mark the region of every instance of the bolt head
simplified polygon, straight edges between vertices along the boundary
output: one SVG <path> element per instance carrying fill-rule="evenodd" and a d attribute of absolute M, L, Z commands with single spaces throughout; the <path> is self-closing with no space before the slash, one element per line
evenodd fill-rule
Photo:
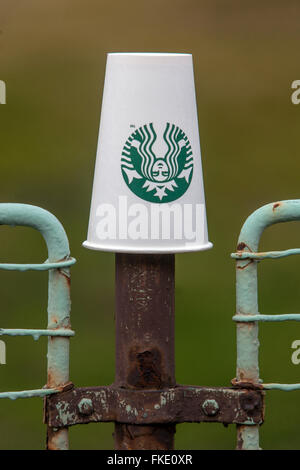
<path fill-rule="evenodd" d="M 78 409 L 80 414 L 83 415 L 88 416 L 92 414 L 94 409 L 93 406 L 92 400 L 85 398 L 83 398 L 78 404 Z"/>
<path fill-rule="evenodd" d="M 215 399 L 207 399 L 203 402 L 202 407 L 202 409 L 205 415 L 208 416 L 214 416 L 218 414 L 219 412 L 219 406 Z"/>

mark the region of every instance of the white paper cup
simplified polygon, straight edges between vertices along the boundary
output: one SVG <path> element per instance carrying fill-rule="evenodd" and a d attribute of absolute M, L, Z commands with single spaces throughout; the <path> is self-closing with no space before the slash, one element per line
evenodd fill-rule
<path fill-rule="evenodd" d="M 173 253 L 205 250 L 213 247 L 208 239 L 195 92 L 192 58 L 191 54 L 145 53 L 108 53 L 93 189 L 87 241 L 82 244 L 87 248 L 105 251 L 135 253 Z"/>

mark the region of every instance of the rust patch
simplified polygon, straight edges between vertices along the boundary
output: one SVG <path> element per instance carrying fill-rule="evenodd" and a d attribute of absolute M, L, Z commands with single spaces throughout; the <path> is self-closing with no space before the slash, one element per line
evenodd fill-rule
<path fill-rule="evenodd" d="M 240 251 L 244 250 L 246 248 L 246 244 L 243 242 L 239 243 L 237 246 L 237 250 Z"/>
<path fill-rule="evenodd" d="M 252 264 L 254 260 L 252 258 L 248 263 L 242 266 L 237 266 L 237 270 L 238 269 L 242 270 L 246 268 L 251 264 Z"/>
<path fill-rule="evenodd" d="M 162 377 L 161 354 L 158 349 L 154 348 L 140 352 L 137 351 L 137 348 L 133 348 L 129 354 L 129 360 L 133 367 L 130 372 L 128 376 L 128 383 L 138 389 L 149 388 L 159 389 L 162 385 Z"/>
<path fill-rule="evenodd" d="M 237 251 L 242 251 L 246 248 L 250 251 L 248 252 L 252 252 L 252 250 L 246 243 L 242 242 L 240 242 L 237 246 Z"/>
<path fill-rule="evenodd" d="M 240 404 L 242 409 L 247 412 L 247 415 L 250 416 L 255 415 L 258 410 L 262 409 L 262 395 L 258 394 L 253 391 L 249 390 L 249 392 L 240 396 Z"/>
<path fill-rule="evenodd" d="M 277 207 L 278 208 L 281 204 L 282 203 L 275 203 L 273 206 L 272 211 L 273 209 L 273 213 Z"/>
<path fill-rule="evenodd" d="M 52 369 L 48 369 L 47 380 L 47 388 L 54 388 L 56 384 L 57 383 L 55 379 L 55 375 Z M 50 337 L 50 340 L 52 340 L 52 337 Z"/>
<path fill-rule="evenodd" d="M 55 316 L 51 316 L 50 321 L 52 323 L 58 324 L 56 323 L 58 323 L 58 319 L 57 316 L 53 315 Z"/>
<path fill-rule="evenodd" d="M 243 450 L 243 446 L 244 442 L 242 436 L 241 429 L 238 430 L 237 440 L 237 444 L 236 449 L 239 450 Z M 239 426 L 239 428 L 241 428 L 244 426 Z"/>
<path fill-rule="evenodd" d="M 153 431 L 157 425 L 171 425 L 184 422 L 216 422 L 228 424 L 232 423 L 241 424 L 252 418 L 253 424 L 261 424 L 263 420 L 263 400 L 265 393 L 259 390 L 225 388 L 182 386 L 161 390 L 132 390 L 111 386 L 84 388 L 74 388 L 65 390 L 73 384 L 66 384 L 62 393 L 53 394 L 46 399 L 46 419 L 49 426 L 58 428 L 78 424 L 85 424 L 89 422 L 112 422 L 121 423 L 129 441 L 135 438 L 141 439 L 150 433 L 144 433 L 143 427 L 153 426 Z M 82 399 L 88 398 L 92 401 L 93 412 L 88 415 L 81 414 L 78 405 Z M 218 413 L 209 416 L 204 412 L 203 404 L 211 399 L 218 403 Z M 59 409 L 68 407 L 68 413 L 62 417 Z M 244 399 L 240 398 L 245 395 Z"/>
<path fill-rule="evenodd" d="M 70 290 L 71 279 L 70 274 L 68 274 L 62 269 L 58 269 L 59 274 L 61 274 L 65 279 L 68 287 Z"/>
<path fill-rule="evenodd" d="M 240 372 L 240 376 L 242 380 L 238 380 L 237 378 L 232 379 L 231 382 L 232 385 L 237 388 L 251 389 L 254 390 L 263 390 L 263 386 L 259 383 L 255 383 L 248 380 L 249 381 L 244 381 L 243 379 L 244 375 L 243 372 Z"/>
<path fill-rule="evenodd" d="M 52 429 L 48 427 L 47 431 L 46 442 L 46 449 L 49 450 L 58 450 L 54 442 L 55 440 L 55 433 Z"/>

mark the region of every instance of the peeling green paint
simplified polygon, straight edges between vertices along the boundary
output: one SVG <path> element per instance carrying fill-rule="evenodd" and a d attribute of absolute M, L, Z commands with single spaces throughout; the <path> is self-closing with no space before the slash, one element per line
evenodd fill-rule
<path fill-rule="evenodd" d="M 9 204 L 0 204 L 0 225 L 21 226 L 27 226 L 37 230 L 41 233 L 46 243 L 48 251 L 48 258 L 45 263 L 37 264 L 10 264 L 4 263 L 0 264 L 0 269 L 25 271 L 30 269 L 42 271 L 49 270 L 48 297 L 48 328 L 44 330 L 8 329 L 0 329 L 0 335 L 20 336 L 31 335 L 36 340 L 41 336 L 48 335 L 48 351 L 47 355 L 48 367 L 48 381 L 46 389 L 31 390 L 14 392 L 4 392 L 0 394 L 0 398 L 8 398 L 13 399 L 20 398 L 43 397 L 60 391 L 59 387 L 67 383 L 69 379 L 69 337 L 75 334 L 70 328 L 70 274 L 69 267 L 77 261 L 70 257 L 68 238 L 62 225 L 54 215 L 43 209 L 32 205 L 8 203 Z M 48 434 L 48 449 L 68 449 L 68 433 L 67 429 L 62 428 L 56 432 L 50 428 Z M 62 407 L 60 411 L 62 419 L 67 419 L 68 410 Z"/>
<path fill-rule="evenodd" d="M 242 227 L 238 241 L 237 252 L 231 255 L 236 261 L 236 313 L 233 318 L 237 323 L 237 382 L 251 382 L 255 385 L 262 384 L 263 390 L 274 389 L 287 391 L 300 389 L 300 384 L 263 384 L 259 377 L 258 351 L 259 347 L 258 334 L 258 321 L 300 321 L 300 314 L 270 315 L 261 315 L 258 310 L 257 277 L 257 265 L 260 260 L 271 258 L 279 258 L 296 254 L 300 254 L 300 248 L 282 251 L 277 251 L 258 253 L 258 247 L 261 235 L 266 228 L 277 223 L 300 220 L 300 200 L 288 200 L 264 205 L 249 216 Z M 259 449 L 259 426 L 248 426 L 252 423 L 247 422 L 247 425 L 238 426 L 238 448 L 249 449 Z"/>
<path fill-rule="evenodd" d="M 300 321 L 300 314 L 283 314 L 273 315 L 269 314 L 267 315 L 260 314 L 256 315 L 235 315 L 232 319 L 237 322 L 248 322 L 246 323 L 258 321 L 269 322 L 293 321 Z"/>
<path fill-rule="evenodd" d="M 0 269 L 5 270 L 10 270 L 23 271 L 32 270 L 43 271 L 53 269 L 60 269 L 71 266 L 72 265 L 76 263 L 76 259 L 72 258 L 67 259 L 67 260 L 54 263 L 50 263 L 47 261 L 43 263 L 37 264 L 18 264 L 0 263 Z"/>
<path fill-rule="evenodd" d="M 17 391 L 5 392 L 1 392 L 0 395 L 0 399 L 4 398 L 8 398 L 12 400 L 15 400 L 21 398 L 22 398 L 44 397 L 55 393 L 57 393 L 61 391 L 58 389 L 36 389 L 34 390 Z"/>
<path fill-rule="evenodd" d="M 36 340 L 37 340 L 42 336 L 63 336 L 70 337 L 75 335 L 75 332 L 69 329 L 58 329 L 54 330 L 48 329 L 41 330 L 35 329 L 6 329 L 0 328 L 0 336 L 2 335 L 15 336 L 31 336 Z"/>

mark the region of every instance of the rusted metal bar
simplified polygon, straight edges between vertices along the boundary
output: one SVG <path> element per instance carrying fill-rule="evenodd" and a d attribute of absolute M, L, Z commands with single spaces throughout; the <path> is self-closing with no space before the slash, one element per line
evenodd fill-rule
<path fill-rule="evenodd" d="M 116 254 L 116 308 L 115 312 L 116 332 L 116 365 L 115 386 L 134 390 L 159 389 L 175 386 L 174 327 L 174 285 L 175 255 L 127 254 Z M 173 449 L 174 441 L 175 425 L 171 424 L 147 425 L 128 425 L 125 420 L 115 424 L 115 448 L 120 450 L 149 449 L 160 449 L 164 450 Z"/>
<path fill-rule="evenodd" d="M 70 308 L 71 304 L 70 297 L 70 271 L 68 267 L 64 269 L 54 269 L 49 271 L 48 304 L 48 329 L 65 329 L 69 330 L 71 328 L 70 317 Z M 48 337 L 48 355 L 47 353 L 48 365 L 47 367 L 48 373 L 47 387 L 54 388 L 68 383 L 69 377 L 69 338 L 61 336 L 57 337 Z M 69 448 L 68 437 L 68 428 L 65 427 L 58 430 L 48 425 L 47 428 L 47 439 L 46 444 L 48 450 L 66 450 Z"/>
<path fill-rule="evenodd" d="M 261 424 L 263 420 L 263 392 L 255 390 L 189 386 L 179 385 L 175 387 L 162 390 L 131 390 L 112 386 L 85 388 L 74 388 L 47 398 L 47 407 L 48 425 L 57 428 L 93 422 L 117 422 L 129 425 L 138 425 L 169 424 L 187 422 L 217 422 L 225 424 Z"/>

